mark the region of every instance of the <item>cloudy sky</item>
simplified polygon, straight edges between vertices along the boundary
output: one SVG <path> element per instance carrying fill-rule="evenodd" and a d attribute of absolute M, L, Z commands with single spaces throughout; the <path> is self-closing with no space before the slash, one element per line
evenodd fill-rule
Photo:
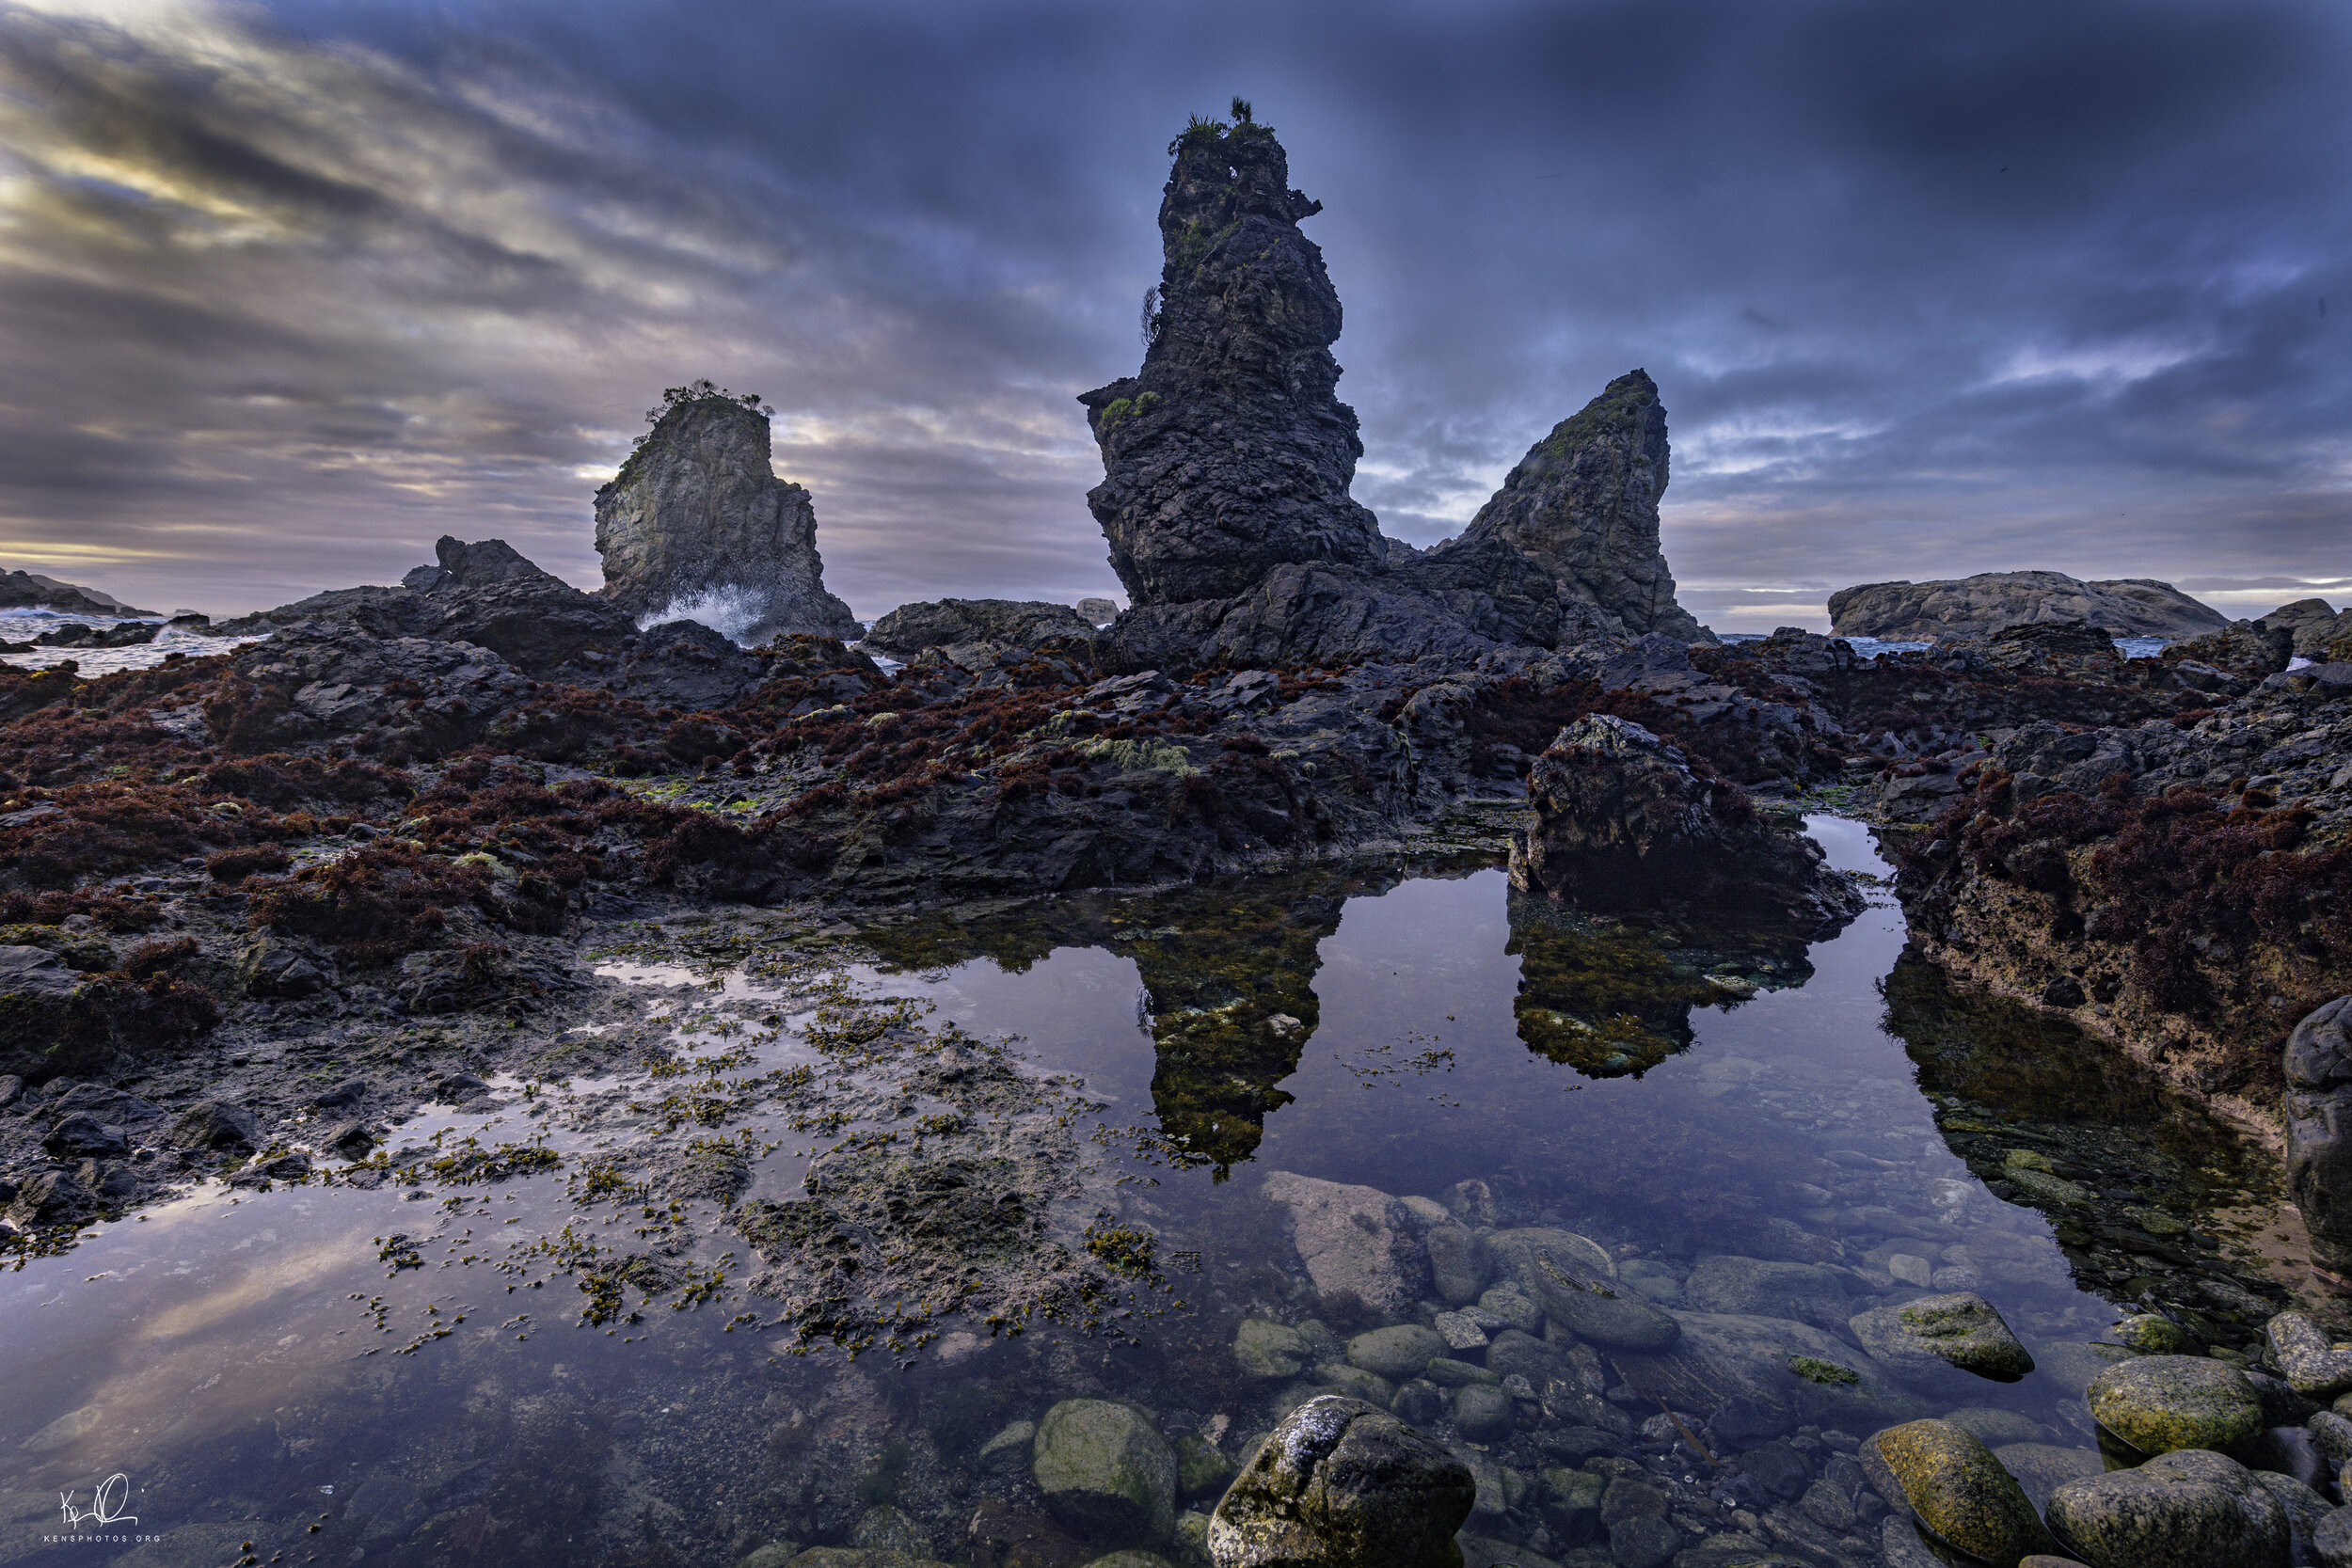
<path fill-rule="evenodd" d="M 1827 592 L 1852 582 L 2032 567 L 2170 579 L 2236 614 L 2312 593 L 2352 601 L 2352 16 L 2341 5 L 2144 0 L 1592 0 L 1112 5 L 701 0 L 696 4 L 0 4 L 0 559 L 166 609 L 249 610 L 328 586 L 395 579 L 442 534 L 503 538 L 581 586 L 597 585 L 591 501 L 663 388 L 703 374 L 774 405 L 778 468 L 814 490 L 829 583 L 865 615 L 947 593 L 1065 598 L 1117 590 L 1082 496 L 1101 471 L 1073 393 L 1133 371 L 1168 136 L 1240 92 L 1282 136 L 1348 317 L 1337 349 L 1368 449 L 1356 488 L 1391 534 L 1426 544 L 1458 530 L 1528 444 L 1632 365 L 1660 382 L 1676 449 L 1664 541 L 1686 604 L 1721 629 L 1824 625 Z"/>

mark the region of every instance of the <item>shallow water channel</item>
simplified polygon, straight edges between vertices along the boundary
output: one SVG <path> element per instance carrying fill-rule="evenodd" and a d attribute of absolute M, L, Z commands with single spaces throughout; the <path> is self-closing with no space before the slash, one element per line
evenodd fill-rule
<path fill-rule="evenodd" d="M 1044 1109 L 1084 1149 L 1045 1231 L 1123 1262 L 1136 1289 L 1080 1326 L 947 1320 L 861 1355 L 793 1334 L 713 1203 L 583 1187 L 584 1163 L 639 1134 L 593 1112 L 645 1087 L 617 1079 L 497 1085 L 493 1100 L 427 1107 L 394 1141 L 510 1144 L 537 1130 L 546 1165 L 490 1180 L 196 1190 L 0 1277 L 0 1562 L 730 1562 L 765 1545 L 874 1544 L 961 1561 L 1079 1562 L 1121 1542 L 1068 1540 L 1032 1483 L 1018 1427 L 1068 1397 L 1132 1401 L 1186 1454 L 1184 1514 L 1215 1506 L 1215 1476 L 1301 1398 L 1334 1387 L 1393 1401 L 1469 1459 L 1482 1482 L 1470 1562 L 1613 1561 L 1557 1475 L 1637 1465 L 1665 1489 L 1680 1544 L 1843 1562 L 1883 1561 L 1883 1510 L 1851 1488 L 1853 1441 L 1890 1420 L 1963 1409 L 2038 1490 L 2095 1460 L 2079 1394 L 2119 1317 L 2155 1307 L 2224 1349 L 2247 1342 L 2269 1301 L 2217 1255 L 2219 1216 L 2262 1205 L 2260 1162 L 2075 1035 L 1957 1001 L 1904 960 L 1901 915 L 1883 895 L 1849 928 L 1811 946 L 1555 924 L 1513 896 L 1497 868 L 1241 883 L 1178 905 L 1114 900 L 866 931 L 842 950 L 848 988 L 926 1004 L 925 1026 L 997 1038 L 1063 1098 Z M 1544 1332 L 1499 1261 L 1450 1301 L 1425 1274 L 1389 1302 L 1331 1291 L 1349 1256 L 1311 1257 L 1319 1181 L 1416 1200 L 1360 1223 L 1493 1232 L 1571 1229 L 1608 1249 L 1622 1286 L 1678 1313 L 1705 1358 L 1614 1356 Z M 1932 1289 L 1981 1291 L 2036 1355 L 2022 1382 L 1888 1376 L 1848 1336 L 1849 1317 Z M 763 1072 L 826 1065 L 799 1037 L 809 1009 L 750 978 L 615 961 L 605 972 L 680 1025 L 685 1053 L 733 1051 Z M 798 1196 L 817 1143 L 752 1102 L 713 1131 L 758 1148 L 740 1204 Z M 1344 1370 L 1350 1336 L 1445 1310 L 1461 1345 L 1415 1380 Z M 580 1280 L 581 1243 L 672 1234 L 658 1296 Z M 1774 1438 L 1847 1498 L 1760 1488 L 1737 1455 Z M 1857 824 L 1808 821 L 1841 867 L 1884 873 Z M 1305 1356 L 1236 1356 L 1243 1320 L 1279 1324 Z M 708 1020 L 774 1007 L 748 1042 Z M 1156 1544 L 1181 1560 L 1198 1518 Z"/>

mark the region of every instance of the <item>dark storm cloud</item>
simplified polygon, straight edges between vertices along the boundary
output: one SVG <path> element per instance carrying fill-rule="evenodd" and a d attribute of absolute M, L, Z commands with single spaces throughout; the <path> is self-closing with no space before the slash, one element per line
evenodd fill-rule
<path fill-rule="evenodd" d="M 2344 25 L 2324 6 L 1623 4 L 1391 7 L 815 6 L 0 8 L 0 555 L 151 601 L 234 607 L 404 570 L 442 532 L 503 535 L 577 582 L 596 582 L 588 499 L 661 388 L 705 372 L 776 405 L 778 466 L 816 492 L 829 580 L 864 613 L 946 592 L 1073 596 L 1114 587 L 1081 497 L 1100 470 L 1072 394 L 1134 368 L 1136 299 L 1158 272 L 1154 212 L 1169 134 L 1239 90 L 1282 133 L 1348 315 L 1339 351 L 1368 449 L 1357 489 L 1393 533 L 1425 542 L 1459 528 L 1530 441 L 1635 363 L 1660 380 L 1675 434 L 1667 546 L 1687 603 L 1721 626 L 1806 621 L 1846 582 L 2032 566 L 2176 579 L 2240 614 L 2351 577 L 2352 383 L 2339 307 L 2348 308 Z"/>

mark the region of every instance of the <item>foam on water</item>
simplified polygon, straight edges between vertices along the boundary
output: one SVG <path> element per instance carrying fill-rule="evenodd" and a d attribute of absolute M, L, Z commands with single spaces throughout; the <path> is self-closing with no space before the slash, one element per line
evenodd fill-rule
<path fill-rule="evenodd" d="M 49 647 L 0 654 L 0 662 L 23 670 L 42 670 L 71 663 L 86 677 L 154 667 L 173 653 L 193 657 L 223 653 L 262 638 L 259 637 L 211 637 L 166 626 L 151 642 L 113 648 Z M 114 617 L 71 614 L 44 610 L 26 609 L 0 611 L 0 641 L 28 641 L 70 623 L 104 630 L 122 625 L 159 624 L 161 617 Z"/>

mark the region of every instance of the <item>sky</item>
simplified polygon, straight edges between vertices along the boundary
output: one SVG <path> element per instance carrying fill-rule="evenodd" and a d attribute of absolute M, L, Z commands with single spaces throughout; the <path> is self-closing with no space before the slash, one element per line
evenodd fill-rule
<path fill-rule="evenodd" d="M 1674 449 L 1662 538 L 1685 604 L 1717 629 L 1825 628 L 1828 593 L 1859 582 L 2033 568 L 2169 580 L 2233 615 L 2312 595 L 2352 601 L 2352 13 L 2339 4 L 2145 0 L 1304 0 L 1152 7 L 932 0 L 260 5 L 0 0 L 0 563 L 96 585 L 151 609 L 240 612 L 337 585 L 394 581 L 442 536 L 501 537 L 573 583 L 598 586 L 592 501 L 666 388 L 704 375 L 773 405 L 777 469 L 813 491 L 828 585 L 868 618 L 915 598 L 1120 596 L 1083 494 L 1102 474 L 1075 394 L 1137 367 L 1139 298 L 1160 269 L 1154 217 L 1172 134 L 1241 94 L 1281 136 L 1346 314 L 1337 352 L 1367 449 L 1354 489 L 1392 535 L 1425 545 L 1459 531 L 1529 445 L 1632 366 L 1660 383 Z"/>

